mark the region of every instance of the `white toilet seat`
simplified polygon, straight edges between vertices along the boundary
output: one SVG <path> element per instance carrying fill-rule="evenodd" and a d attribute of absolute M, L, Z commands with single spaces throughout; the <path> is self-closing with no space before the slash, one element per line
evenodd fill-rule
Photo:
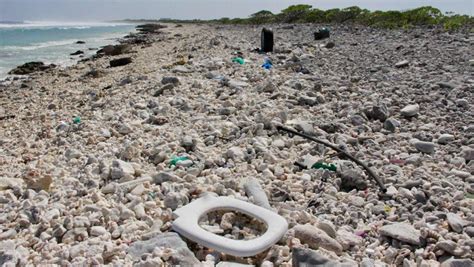
<path fill-rule="evenodd" d="M 208 195 L 196 200 L 187 205 L 176 210 L 174 213 L 178 218 L 173 221 L 172 228 L 176 231 L 191 240 L 205 246 L 227 254 L 243 257 L 256 255 L 268 248 L 280 240 L 287 230 L 288 224 L 284 218 L 277 214 L 269 210 L 243 201 L 228 197 L 216 197 Z M 199 218 L 211 211 L 222 209 L 235 210 L 256 218 L 264 222 L 267 226 L 267 230 L 263 235 L 251 240 L 234 240 L 214 234 L 205 230 L 198 225 Z"/>

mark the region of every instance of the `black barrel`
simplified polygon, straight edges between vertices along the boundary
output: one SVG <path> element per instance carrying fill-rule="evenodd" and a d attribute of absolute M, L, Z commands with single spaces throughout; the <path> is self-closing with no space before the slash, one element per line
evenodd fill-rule
<path fill-rule="evenodd" d="M 317 40 L 322 40 L 330 37 L 330 33 L 329 29 L 325 28 L 321 28 L 323 29 L 320 29 L 314 33 L 314 39 Z"/>
<path fill-rule="evenodd" d="M 274 39 L 273 35 L 273 31 L 272 31 L 268 29 L 264 28 L 262 29 L 261 38 L 261 48 L 262 52 L 273 52 Z"/>

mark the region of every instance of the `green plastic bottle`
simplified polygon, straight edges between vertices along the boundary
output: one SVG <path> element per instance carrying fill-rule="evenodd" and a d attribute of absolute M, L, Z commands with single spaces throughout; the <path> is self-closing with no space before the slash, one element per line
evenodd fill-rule
<path fill-rule="evenodd" d="M 239 63 L 241 65 L 245 64 L 245 60 L 243 58 L 239 57 L 236 57 L 232 59 L 232 62 L 237 63 Z"/>
<path fill-rule="evenodd" d="M 173 157 L 170 162 L 170 166 L 176 166 L 177 163 L 181 161 L 188 160 L 189 158 L 185 156 L 182 156 L 178 157 Z"/>
<path fill-rule="evenodd" d="M 80 124 L 81 122 L 81 117 L 77 116 L 73 118 L 73 123 L 76 124 Z"/>
<path fill-rule="evenodd" d="M 335 165 L 333 164 L 325 164 L 320 162 L 316 162 L 318 163 L 313 164 L 312 168 L 315 169 L 325 169 L 327 170 L 334 171 L 334 173 L 337 169 Z"/>

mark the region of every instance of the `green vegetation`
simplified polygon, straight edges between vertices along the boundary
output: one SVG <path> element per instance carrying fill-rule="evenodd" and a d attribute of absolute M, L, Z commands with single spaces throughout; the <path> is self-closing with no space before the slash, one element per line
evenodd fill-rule
<path fill-rule="evenodd" d="M 354 6 L 341 9 L 338 8 L 326 10 L 321 10 L 308 5 L 301 4 L 299 5 L 292 5 L 287 8 L 282 10 L 279 14 L 274 14 L 267 10 L 260 11 L 251 15 L 247 18 L 223 18 L 209 21 L 197 20 L 190 20 L 184 21 L 178 20 L 164 19 L 159 21 L 166 22 L 172 22 L 187 23 L 185 22 L 200 23 L 235 24 L 250 24 L 255 25 L 273 23 L 340 23 L 361 25 L 384 28 L 410 28 L 416 26 L 440 26 L 447 30 L 454 30 L 466 28 L 472 31 L 474 24 L 474 17 L 449 13 L 443 14 L 439 9 L 428 6 L 418 8 L 404 11 L 371 11 Z"/>
<path fill-rule="evenodd" d="M 299 22 L 300 19 L 305 17 L 311 9 L 313 7 L 310 5 L 293 5 L 281 11 L 281 13 L 277 15 L 277 21 L 286 23 L 290 23 Z"/>
<path fill-rule="evenodd" d="M 274 15 L 272 12 L 265 10 L 263 10 L 256 13 L 252 14 L 248 20 L 251 24 L 261 24 L 270 23 L 273 21 Z"/>

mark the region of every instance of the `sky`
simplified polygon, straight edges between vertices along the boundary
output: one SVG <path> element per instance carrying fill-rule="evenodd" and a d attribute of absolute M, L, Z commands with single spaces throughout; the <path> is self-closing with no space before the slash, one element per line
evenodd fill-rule
<path fill-rule="evenodd" d="M 251 14 L 264 9 L 277 13 L 291 4 L 308 4 L 320 9 L 342 8 L 354 5 L 371 10 L 402 10 L 429 5 L 438 8 L 443 12 L 452 11 L 461 14 L 474 15 L 474 0 L 361 0 L 357 1 L 351 0 L 301 0 L 297 1 L 289 0 L 0 0 L 0 21 L 100 21 L 131 18 L 136 19 L 141 18 L 150 19 L 165 18 L 188 19 L 207 19 L 227 17 L 246 17 Z"/>

